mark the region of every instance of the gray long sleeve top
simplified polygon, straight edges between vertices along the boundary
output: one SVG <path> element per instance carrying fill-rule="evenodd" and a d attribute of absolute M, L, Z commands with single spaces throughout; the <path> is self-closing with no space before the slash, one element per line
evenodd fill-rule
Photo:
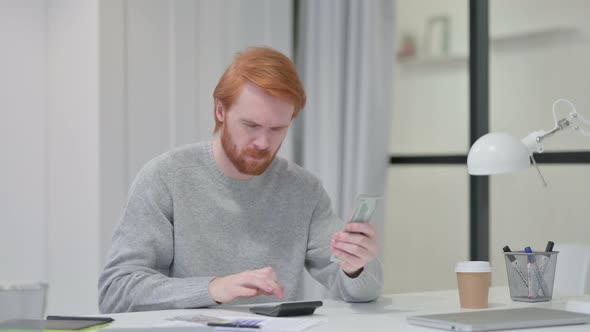
<path fill-rule="evenodd" d="M 99 279 L 99 306 L 102 313 L 201 307 L 216 305 L 208 291 L 208 285 L 212 278 L 272 266 L 285 290 L 285 300 L 302 300 L 302 273 L 304 268 L 330 291 L 331 297 L 353 302 L 377 299 L 382 287 L 382 269 L 377 261 L 370 262 L 357 278 L 349 278 L 336 263 L 330 261 L 330 241 L 334 232 L 343 230 L 344 224 L 332 211 L 330 199 L 317 178 L 293 163 L 277 157 L 263 174 L 247 180 L 235 180 L 224 175 L 215 163 L 210 141 L 179 148 L 159 156 L 144 166 L 133 183 L 120 221 L 115 230 L 107 262 Z M 277 302 L 275 297 L 261 296 L 235 300 L 231 304 L 267 302 Z"/>

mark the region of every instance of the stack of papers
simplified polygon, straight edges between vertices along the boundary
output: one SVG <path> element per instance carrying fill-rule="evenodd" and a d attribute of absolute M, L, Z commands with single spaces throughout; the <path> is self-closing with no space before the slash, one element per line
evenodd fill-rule
<path fill-rule="evenodd" d="M 158 325 L 158 327 L 184 327 L 207 326 L 207 322 L 229 321 L 233 322 L 238 321 L 242 321 L 251 323 L 255 322 L 259 327 L 255 329 L 247 328 L 234 327 L 216 326 L 215 329 L 219 331 L 242 331 L 246 330 L 255 331 L 276 331 L 295 332 L 304 331 L 312 327 L 325 322 L 316 318 L 272 317 L 261 316 L 257 315 L 253 316 L 235 316 L 235 312 L 228 315 L 228 312 L 224 310 L 206 310 L 206 315 L 199 313 L 181 316 L 171 317 L 168 322 Z"/>

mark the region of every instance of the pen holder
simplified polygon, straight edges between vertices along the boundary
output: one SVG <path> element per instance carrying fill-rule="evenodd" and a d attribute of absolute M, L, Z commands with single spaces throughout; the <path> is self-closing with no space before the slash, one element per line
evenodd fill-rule
<path fill-rule="evenodd" d="M 522 251 L 517 251 L 513 252 L 505 252 L 504 254 L 510 293 L 512 301 L 529 302 L 535 302 L 550 301 L 552 298 L 555 273 L 558 252 L 527 253 Z"/>
<path fill-rule="evenodd" d="M 42 321 L 39 321 L 44 318 L 46 304 L 47 284 L 40 282 L 34 283 L 0 283 L 0 332 L 12 332 L 16 330 L 25 330 L 30 332 L 43 330 Z M 35 320 L 30 322 L 24 320 Z"/>

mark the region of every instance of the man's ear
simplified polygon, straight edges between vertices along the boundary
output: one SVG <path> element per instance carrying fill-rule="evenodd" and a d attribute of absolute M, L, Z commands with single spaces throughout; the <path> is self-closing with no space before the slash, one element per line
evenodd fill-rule
<path fill-rule="evenodd" d="M 219 121 L 223 123 L 224 121 L 225 114 L 225 110 L 223 104 L 218 100 L 216 100 L 215 105 L 215 115 L 218 120 Z"/>

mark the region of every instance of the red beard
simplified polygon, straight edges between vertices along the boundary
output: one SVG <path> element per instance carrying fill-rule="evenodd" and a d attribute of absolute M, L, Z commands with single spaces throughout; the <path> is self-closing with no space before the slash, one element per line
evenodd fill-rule
<path fill-rule="evenodd" d="M 261 175 L 271 164 L 275 157 L 278 150 L 273 153 L 269 150 L 260 150 L 252 148 L 246 148 L 241 151 L 239 151 L 230 134 L 224 121 L 222 126 L 221 135 L 221 142 L 225 153 L 234 166 L 240 173 L 250 175 Z M 248 160 L 247 157 L 263 158 L 260 160 Z"/>

